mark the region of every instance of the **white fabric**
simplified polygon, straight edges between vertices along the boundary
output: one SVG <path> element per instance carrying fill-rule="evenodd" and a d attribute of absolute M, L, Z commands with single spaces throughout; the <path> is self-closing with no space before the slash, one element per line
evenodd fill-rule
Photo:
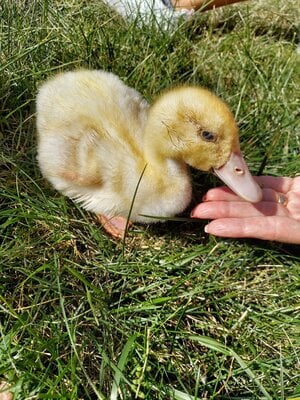
<path fill-rule="evenodd" d="M 161 28 L 166 29 L 171 26 L 174 26 L 174 21 L 176 25 L 177 19 L 182 16 L 185 18 L 189 18 L 193 13 L 193 11 L 185 9 L 179 10 L 181 11 L 176 11 L 172 8 L 165 5 L 162 0 L 103 0 L 107 5 L 113 8 L 120 14 L 127 19 L 133 20 L 138 19 L 142 22 L 149 23 L 153 21 L 157 23 Z"/>

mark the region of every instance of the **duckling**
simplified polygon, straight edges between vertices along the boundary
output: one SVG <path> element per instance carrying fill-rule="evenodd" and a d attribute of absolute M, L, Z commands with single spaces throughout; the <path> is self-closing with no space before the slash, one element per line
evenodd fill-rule
<path fill-rule="evenodd" d="M 213 171 L 238 195 L 251 202 L 259 202 L 262 196 L 261 190 L 252 177 L 240 151 L 238 127 L 230 110 L 225 103 L 208 90 L 195 86 L 177 87 L 161 94 L 151 107 L 137 91 L 129 87 L 112 73 L 99 70 L 78 70 L 59 74 L 42 85 L 37 97 L 38 163 L 43 174 L 58 191 L 79 203 L 83 208 L 96 214 L 106 230 L 115 237 L 122 238 L 130 217 L 131 222 L 153 223 L 182 212 L 190 204 L 192 188 L 188 166 L 204 171 Z"/>

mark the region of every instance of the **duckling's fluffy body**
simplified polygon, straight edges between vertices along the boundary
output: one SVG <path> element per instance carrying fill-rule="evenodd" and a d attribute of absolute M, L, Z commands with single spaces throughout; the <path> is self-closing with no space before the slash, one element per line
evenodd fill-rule
<path fill-rule="evenodd" d="M 137 91 L 127 86 L 114 74 L 102 71 L 81 70 L 60 74 L 48 81 L 40 88 L 37 99 L 38 159 L 42 173 L 60 192 L 78 202 L 86 209 L 109 218 L 119 216 L 127 218 L 131 209 L 130 220 L 141 222 L 154 222 L 158 220 L 144 216 L 172 216 L 183 211 L 191 200 L 191 183 L 186 164 L 205 171 L 220 167 L 226 163 L 232 151 L 239 151 L 238 129 L 231 113 L 226 105 L 209 91 L 196 87 L 185 87 L 174 89 L 160 96 L 156 102 L 150 107 Z M 205 137 L 204 133 L 213 133 L 213 139 Z"/>

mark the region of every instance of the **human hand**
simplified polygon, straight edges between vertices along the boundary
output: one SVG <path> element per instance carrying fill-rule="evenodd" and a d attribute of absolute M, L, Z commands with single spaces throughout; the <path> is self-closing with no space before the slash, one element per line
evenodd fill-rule
<path fill-rule="evenodd" d="M 221 187 L 209 190 L 203 198 L 203 202 L 196 206 L 191 213 L 191 217 L 195 218 L 210 219 L 214 219 L 205 228 L 205 232 L 218 236 L 236 238 L 256 238 L 266 240 L 273 240 L 287 243 L 300 244 L 300 177 L 291 178 L 285 177 L 260 176 L 254 178 L 262 188 L 263 194 L 263 200 L 258 203 L 251 203 L 244 201 L 236 195 L 227 187 Z"/>

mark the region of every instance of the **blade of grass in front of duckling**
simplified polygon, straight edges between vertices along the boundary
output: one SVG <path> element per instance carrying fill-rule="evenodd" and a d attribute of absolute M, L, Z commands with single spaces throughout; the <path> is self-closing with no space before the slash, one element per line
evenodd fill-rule
<path fill-rule="evenodd" d="M 187 217 L 170 217 L 158 216 L 143 214 L 138 214 L 141 216 L 154 219 L 166 221 L 170 221 L 187 222 L 201 222 L 201 220 L 193 218 Z"/>
<path fill-rule="evenodd" d="M 127 218 L 124 234 L 122 246 L 122 254 L 124 257 L 125 247 L 125 243 L 127 235 L 129 225 L 130 221 L 130 217 L 132 213 L 134 203 L 137 195 L 138 189 L 142 180 L 144 174 L 147 166 L 147 164 L 146 163 L 142 171 L 136 186 L 133 196 L 129 211 Z"/>

